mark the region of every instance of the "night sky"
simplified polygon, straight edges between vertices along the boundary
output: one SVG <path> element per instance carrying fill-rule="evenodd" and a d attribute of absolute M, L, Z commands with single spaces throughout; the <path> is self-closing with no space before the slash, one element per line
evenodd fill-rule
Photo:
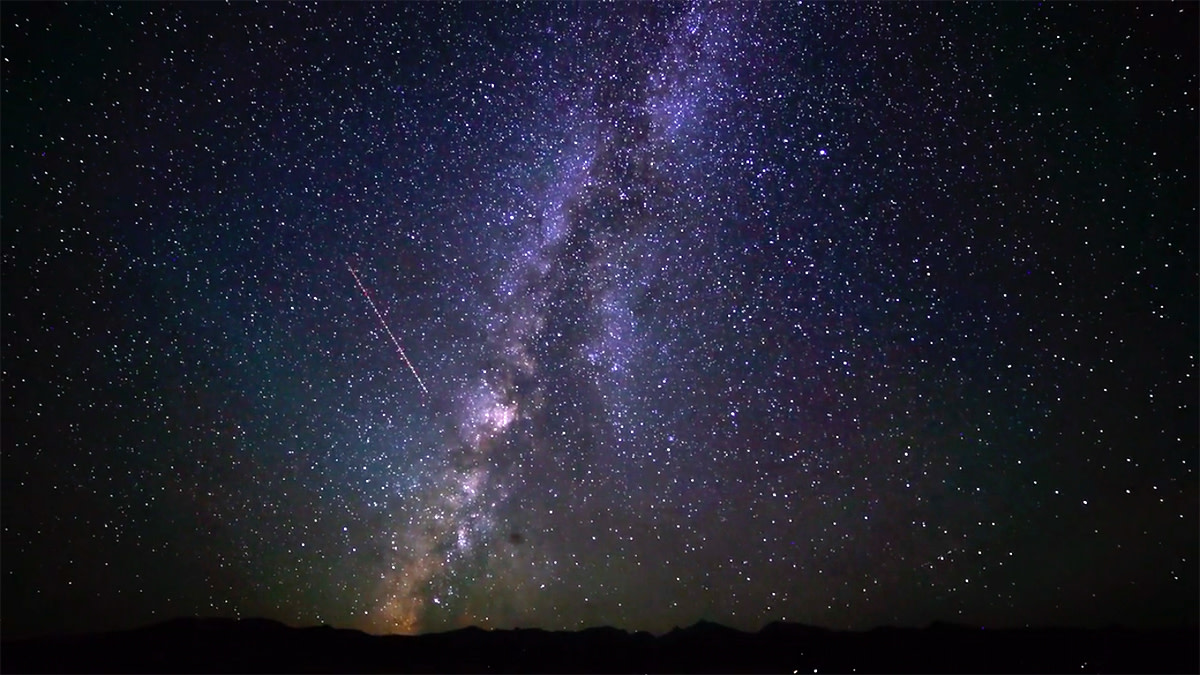
<path fill-rule="evenodd" d="M 464 627 L 575 629 L 603 624 L 658 632 L 704 619 L 751 630 L 777 619 L 852 630 L 942 620 L 985 625 L 1195 625 L 1200 614 L 1198 486 L 1198 14 L 1198 4 L 964 4 L 25 4 L 3 3 L 2 24 L 2 626 L 4 636 L 130 627 L 178 616 L 252 616 L 393 633 Z"/>

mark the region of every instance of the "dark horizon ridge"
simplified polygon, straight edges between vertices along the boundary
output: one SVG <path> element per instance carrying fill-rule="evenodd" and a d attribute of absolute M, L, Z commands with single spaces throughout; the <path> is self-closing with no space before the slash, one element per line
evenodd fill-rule
<path fill-rule="evenodd" d="M 483 629 L 475 626 L 418 635 L 372 635 L 359 630 L 327 626 L 291 627 L 273 619 L 178 617 L 139 628 L 101 633 L 5 640 L 0 665 L 4 672 L 669 672 L 1196 672 L 1200 667 L 1200 633 L 1193 626 L 1164 629 L 1058 627 L 986 629 L 938 621 L 922 628 L 882 626 L 863 631 L 837 630 L 780 621 L 772 622 L 752 633 L 705 620 L 658 635 L 600 625 L 572 632 L 533 628 Z"/>

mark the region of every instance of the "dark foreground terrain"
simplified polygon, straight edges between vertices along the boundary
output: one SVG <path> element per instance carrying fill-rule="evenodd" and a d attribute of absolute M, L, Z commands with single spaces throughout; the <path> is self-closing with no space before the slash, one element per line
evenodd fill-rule
<path fill-rule="evenodd" d="M 131 631 L 4 642 L 0 654 L 1 672 L 535 672 L 927 672 L 1165 672 L 1200 673 L 1200 639 L 1196 630 L 1161 631 L 1053 629 L 987 630 L 940 624 L 924 629 L 881 629 L 857 633 L 832 631 L 777 622 L 756 633 L 745 633 L 707 622 L 659 636 L 602 628 L 573 632 L 530 630 L 486 631 L 474 628 L 421 636 L 377 636 L 326 627 L 297 629 L 268 620 L 181 619 Z"/>

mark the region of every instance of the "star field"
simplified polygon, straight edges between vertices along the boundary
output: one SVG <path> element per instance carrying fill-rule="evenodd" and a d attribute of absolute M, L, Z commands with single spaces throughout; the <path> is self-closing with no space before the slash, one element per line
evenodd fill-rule
<path fill-rule="evenodd" d="M 948 620 L 992 626 L 1198 623 L 1197 146 L 1197 5 L 1121 4 L 124 4 L 5 4 L 2 16 L 3 626 L 6 635 L 132 626 L 180 615 L 263 616 L 299 625 L 326 623 L 378 633 L 435 631 L 464 626 L 667 630 L 702 618 L 749 630 L 778 619 L 844 629 Z"/>

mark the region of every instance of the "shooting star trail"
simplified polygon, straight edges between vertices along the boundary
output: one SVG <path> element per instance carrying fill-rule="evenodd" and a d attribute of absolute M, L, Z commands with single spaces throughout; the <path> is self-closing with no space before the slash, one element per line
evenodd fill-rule
<path fill-rule="evenodd" d="M 416 370 L 412 363 L 407 356 L 400 343 L 389 327 L 380 311 L 369 294 L 356 272 L 348 262 L 347 266 L 360 290 L 369 303 L 379 321 L 391 339 L 398 351 L 400 355 L 411 371 L 425 394 L 429 394 L 428 390 Z"/>

